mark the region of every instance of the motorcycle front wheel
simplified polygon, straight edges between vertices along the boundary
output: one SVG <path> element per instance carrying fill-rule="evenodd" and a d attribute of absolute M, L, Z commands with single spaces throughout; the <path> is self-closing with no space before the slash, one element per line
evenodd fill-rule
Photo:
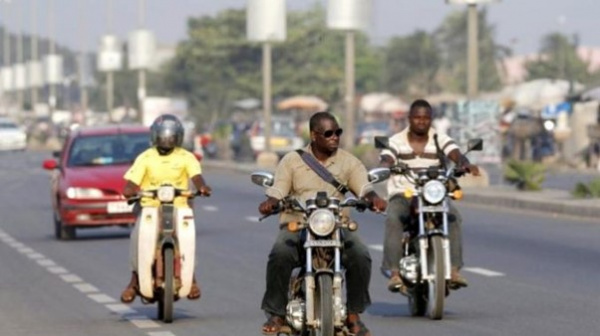
<path fill-rule="evenodd" d="M 315 316 L 319 318 L 319 327 L 312 334 L 316 336 L 335 336 L 334 324 L 333 303 L 333 284 L 332 277 L 328 274 L 323 274 L 318 277 L 318 286 L 315 292 L 316 299 L 315 306 Z"/>
<path fill-rule="evenodd" d="M 163 252 L 164 268 L 164 287 L 162 290 L 162 296 L 159 300 L 159 306 L 158 311 L 159 319 L 166 323 L 171 323 L 173 320 L 173 313 L 174 291 L 174 252 L 172 247 L 166 247 Z"/>
<path fill-rule="evenodd" d="M 444 304 L 446 283 L 444 261 L 444 254 L 441 236 L 434 236 L 430 238 L 430 246 L 428 250 L 428 263 L 430 278 L 428 281 L 428 313 L 430 318 L 434 320 L 442 319 L 443 315 Z"/>

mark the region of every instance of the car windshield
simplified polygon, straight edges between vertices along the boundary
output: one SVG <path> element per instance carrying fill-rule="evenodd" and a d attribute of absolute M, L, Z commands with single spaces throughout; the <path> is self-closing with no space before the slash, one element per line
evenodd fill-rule
<path fill-rule="evenodd" d="M 150 138 L 149 133 L 131 133 L 129 134 L 99 135 L 97 136 L 83 136 L 75 138 L 70 150 L 67 165 L 70 167 L 93 166 L 107 166 L 114 165 L 131 164 L 140 153 L 150 147 Z"/>

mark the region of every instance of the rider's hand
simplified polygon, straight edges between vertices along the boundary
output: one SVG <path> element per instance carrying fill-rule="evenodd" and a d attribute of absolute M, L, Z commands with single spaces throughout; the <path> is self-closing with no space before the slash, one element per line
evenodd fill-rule
<path fill-rule="evenodd" d="M 386 210 L 387 206 L 387 202 L 383 199 L 378 196 L 377 196 L 373 198 L 372 202 L 372 206 L 371 210 L 375 212 L 383 212 Z"/>
<path fill-rule="evenodd" d="M 463 166 L 463 169 L 467 172 L 475 176 L 480 176 L 480 174 L 479 167 L 475 165 L 471 164 L 467 164 Z"/>
<path fill-rule="evenodd" d="M 208 185 L 204 185 L 197 191 L 203 196 L 210 196 L 212 192 L 212 190 Z"/>
<path fill-rule="evenodd" d="M 279 202 L 276 198 L 270 198 L 260 204 L 258 209 L 260 213 L 264 215 L 268 215 L 272 213 L 274 208 L 276 207 Z"/>

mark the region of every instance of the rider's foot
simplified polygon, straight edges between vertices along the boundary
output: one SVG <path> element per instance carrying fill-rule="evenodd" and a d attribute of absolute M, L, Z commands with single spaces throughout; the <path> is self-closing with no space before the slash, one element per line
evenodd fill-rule
<path fill-rule="evenodd" d="M 454 267 L 451 270 L 451 277 L 450 281 L 452 286 L 450 287 L 455 287 L 452 289 L 457 289 L 463 287 L 467 287 L 468 283 L 466 279 L 460 274 L 458 268 Z"/>
<path fill-rule="evenodd" d="M 132 276 L 130 282 L 122 293 L 120 298 L 121 302 L 126 303 L 130 303 L 134 301 L 137 294 L 138 282 L 138 278 L 136 272 L 132 272 Z"/>
<path fill-rule="evenodd" d="M 187 297 L 190 300 L 196 300 L 200 299 L 201 295 L 201 291 L 199 286 L 196 280 L 196 278 L 194 275 L 190 291 Z"/>
<path fill-rule="evenodd" d="M 371 334 L 369 330 L 365 325 L 360 319 L 359 315 L 354 313 L 350 313 L 349 315 L 348 313 L 347 323 L 346 323 L 350 334 L 354 335 L 355 336 L 371 336 Z"/>
<path fill-rule="evenodd" d="M 391 275 L 387 285 L 388 290 L 392 292 L 399 292 L 404 295 L 406 295 L 406 287 L 403 281 L 400 276 L 399 271 L 391 271 Z"/>
<path fill-rule="evenodd" d="M 291 328 L 287 324 L 284 317 L 279 316 L 275 315 L 271 315 L 266 322 L 262 325 L 262 331 L 263 335 L 279 335 L 280 333 L 289 334 L 291 333 Z"/>

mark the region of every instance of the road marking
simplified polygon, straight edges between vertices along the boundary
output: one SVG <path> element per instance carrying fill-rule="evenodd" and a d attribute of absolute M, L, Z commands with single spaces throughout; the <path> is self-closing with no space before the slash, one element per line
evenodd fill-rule
<path fill-rule="evenodd" d="M 383 245 L 369 245 L 369 249 L 370 248 L 377 251 L 383 251 Z"/>
<path fill-rule="evenodd" d="M 158 332 L 149 332 L 148 335 L 151 336 L 174 336 L 176 335 L 171 332 L 167 331 L 162 331 Z"/>
<path fill-rule="evenodd" d="M 61 275 L 61 277 L 65 282 L 70 283 L 80 282 L 84 281 L 78 276 L 73 274 L 64 274 L 66 275 Z"/>
<path fill-rule="evenodd" d="M 97 288 L 90 284 L 86 283 L 81 283 L 77 284 L 72 285 L 77 289 L 83 293 L 88 293 L 97 292 L 99 291 L 98 288 Z"/>
<path fill-rule="evenodd" d="M 466 267 L 462 270 L 467 271 L 473 273 L 478 274 L 489 277 L 498 277 L 505 276 L 505 274 L 503 273 L 498 272 L 482 268 L 476 267 Z"/>
<path fill-rule="evenodd" d="M 47 267 L 56 266 L 56 263 L 53 261 L 49 259 L 39 259 L 35 261 L 41 266 Z"/>
<path fill-rule="evenodd" d="M 47 269 L 50 273 L 55 274 L 65 274 L 70 273 L 65 268 L 58 266 L 54 266 L 52 267 L 47 267 Z"/>
<path fill-rule="evenodd" d="M 259 217 L 255 216 L 248 216 L 244 218 L 247 219 L 245 220 L 252 222 L 259 222 Z"/>
<path fill-rule="evenodd" d="M 35 261 L 41 266 L 51 273 L 59 276 L 64 281 L 72 284 L 74 288 L 87 295 L 90 299 L 98 303 L 103 304 L 108 309 L 120 315 L 124 319 L 128 320 L 136 327 L 140 329 L 161 328 L 159 324 L 147 317 L 142 315 L 135 310 L 123 304 L 119 303 L 113 298 L 100 292 L 98 288 L 88 283 L 84 282 L 82 278 L 74 274 L 68 273 L 68 270 L 58 265 L 52 260 L 21 243 L 0 229 L 0 239 L 20 253 Z M 169 331 L 159 331 L 157 332 L 149 332 L 148 336 L 177 336 Z M 207 206 L 207 211 L 217 211 L 216 207 Z"/>
<path fill-rule="evenodd" d="M 205 205 L 207 206 L 203 206 L 203 208 L 205 211 L 212 212 L 218 211 L 218 208 L 215 206 Z"/>
<path fill-rule="evenodd" d="M 128 317 L 128 320 L 138 328 L 142 329 L 159 328 L 160 328 L 160 325 L 154 321 L 145 316 L 138 315 L 136 316 L 132 316 Z"/>
<path fill-rule="evenodd" d="M 88 297 L 98 303 L 104 304 L 107 303 L 112 303 L 116 302 L 116 300 L 109 296 L 105 294 L 89 294 Z"/>

